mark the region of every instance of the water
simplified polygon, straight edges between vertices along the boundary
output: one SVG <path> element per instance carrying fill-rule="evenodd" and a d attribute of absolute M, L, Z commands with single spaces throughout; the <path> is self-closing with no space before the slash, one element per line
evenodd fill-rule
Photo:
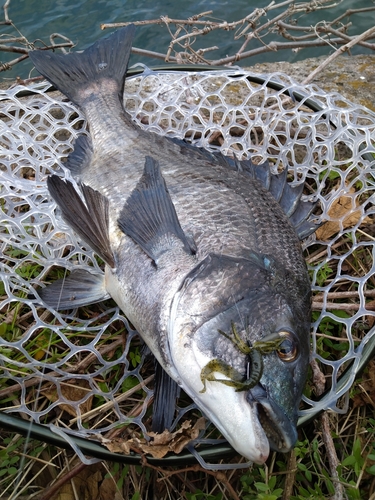
<path fill-rule="evenodd" d="M 9 16 L 22 34 L 31 42 L 37 39 L 42 39 L 48 43 L 50 33 L 61 33 L 75 42 L 77 49 L 83 49 L 98 39 L 109 34 L 111 30 L 101 30 L 100 25 L 104 23 L 156 19 L 163 15 L 167 15 L 171 18 L 183 19 L 208 10 L 213 10 L 212 18 L 230 22 L 241 19 L 258 7 L 263 7 L 269 4 L 270 0 L 194 0 L 183 3 L 170 0 L 99 0 L 95 1 L 87 0 L 10 0 Z M 140 48 L 166 53 L 170 40 L 170 36 L 165 26 L 139 26 L 134 45 Z M 272 52 L 241 61 L 240 65 L 249 66 L 257 62 L 294 61 L 320 55 L 329 54 L 333 49 L 329 47 L 304 49 L 296 53 L 291 50 Z M 374 0 L 343 0 L 337 7 L 314 12 L 298 18 L 298 25 L 314 25 L 319 21 L 333 19 L 348 9 L 374 6 Z M 233 32 L 215 31 L 205 36 L 198 45 L 208 47 L 218 44 L 219 48 L 208 55 L 209 59 L 218 59 L 228 54 L 233 54 L 242 46 L 242 41 L 233 41 Z M 358 34 L 372 26 L 375 12 L 359 14 L 352 18 L 353 24 L 349 31 L 350 35 Z M 18 75 L 26 79 L 32 67 L 29 61 L 15 65 L 13 70 L 1 73 L 0 77 L 13 79 Z M 161 64 L 162 61 L 133 55 L 132 63 L 139 61 L 149 65 Z M 15 30 L 10 26 L 0 26 L 0 33 L 15 35 Z M 1 62 L 7 62 L 14 58 L 16 54 L 0 53 Z M 366 48 L 356 47 L 352 50 L 353 54 L 366 52 Z M 277 34 L 272 34 L 263 41 L 280 40 Z M 253 40 L 250 48 L 260 47 L 260 42 Z M 274 17 L 282 9 L 271 11 L 270 16 Z M 262 17 L 262 23 L 268 18 Z"/>

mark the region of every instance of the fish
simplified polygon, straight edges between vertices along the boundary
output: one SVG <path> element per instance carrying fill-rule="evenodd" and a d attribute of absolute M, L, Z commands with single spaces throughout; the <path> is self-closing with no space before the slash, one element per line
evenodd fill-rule
<path fill-rule="evenodd" d="M 92 248 L 105 264 L 103 275 L 78 268 L 67 277 L 38 290 L 38 299 L 57 309 L 68 309 L 113 298 L 135 328 L 162 368 L 161 372 L 174 383 L 160 392 L 166 400 L 159 400 L 157 420 L 163 423 L 162 413 L 177 393 L 173 386 L 184 390 L 236 451 L 252 462 L 264 464 L 271 450 L 288 452 L 296 443 L 298 410 L 307 374 L 310 346 L 311 286 L 300 242 L 317 229 L 313 214 L 316 202 L 302 199 L 303 185 L 292 186 L 287 179 L 287 170 L 272 175 L 268 162 L 260 164 L 208 151 L 175 138 L 164 137 L 141 129 L 132 121 L 123 105 L 123 92 L 135 28 L 129 25 L 98 41 L 81 53 L 58 54 L 41 50 L 28 52 L 36 69 L 83 112 L 87 120 L 89 133 L 79 135 L 65 165 L 74 180 L 64 180 L 56 174 L 49 175 L 47 182 L 49 192 L 59 206 L 62 216 L 84 242 Z"/>

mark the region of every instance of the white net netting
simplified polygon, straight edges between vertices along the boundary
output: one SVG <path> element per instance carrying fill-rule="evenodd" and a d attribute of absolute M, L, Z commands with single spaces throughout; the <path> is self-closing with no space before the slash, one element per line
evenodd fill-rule
<path fill-rule="evenodd" d="M 304 88 L 283 74 L 259 76 L 237 70 L 214 72 L 147 72 L 128 81 L 124 99 L 126 108 L 139 126 L 157 133 L 187 138 L 200 146 L 259 161 L 269 160 L 275 172 L 288 167 L 290 183 L 304 182 L 306 195 L 314 194 L 320 203 L 319 219 L 327 222 L 303 244 L 310 271 L 313 291 L 312 354 L 326 378 L 327 395 L 320 401 L 313 395 L 311 381 L 307 384 L 301 414 L 315 413 L 322 408 L 345 411 L 345 395 L 353 382 L 364 348 L 374 333 L 375 300 L 374 253 L 374 141 L 375 113 L 351 103 L 338 94 L 328 94 L 312 84 Z M 0 93 L 1 213 L 0 399 L 1 411 L 15 413 L 39 423 L 59 427 L 65 432 L 86 438 L 110 435 L 111 431 L 120 428 L 123 436 L 149 432 L 152 415 L 153 361 L 144 355 L 139 337 L 112 301 L 72 311 L 58 312 L 38 304 L 34 290 L 76 268 L 100 268 L 97 258 L 62 220 L 47 190 L 46 180 L 51 171 L 66 176 L 64 161 L 79 134 L 86 133 L 86 122 L 79 110 L 45 83 L 27 88 L 19 87 Z M 174 426 L 185 419 L 198 418 L 200 412 L 184 398 L 177 405 Z M 210 442 L 212 425 L 200 433 L 199 442 Z M 344 385 L 338 383 L 340 374 L 350 366 Z M 33 94 L 22 98 L 25 90 Z"/>

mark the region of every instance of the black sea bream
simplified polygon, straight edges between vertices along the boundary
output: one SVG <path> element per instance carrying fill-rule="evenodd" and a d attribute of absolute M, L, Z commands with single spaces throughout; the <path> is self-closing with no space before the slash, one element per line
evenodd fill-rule
<path fill-rule="evenodd" d="M 49 304 L 62 309 L 102 300 L 109 295 L 117 302 L 169 376 L 185 391 L 239 453 L 256 463 L 264 463 L 271 449 L 287 452 L 297 439 L 296 420 L 309 361 L 310 284 L 299 240 L 316 230 L 309 218 L 314 203 L 300 201 L 302 186 L 292 189 L 286 181 L 286 174 L 271 175 L 267 164 L 256 166 L 249 161 L 241 162 L 199 149 L 185 143 L 140 130 L 130 119 L 122 105 L 124 83 L 135 27 L 129 26 L 98 42 L 80 54 L 58 55 L 45 51 L 32 51 L 30 56 L 37 69 L 83 111 L 88 121 L 90 137 L 80 136 L 66 164 L 79 186 L 53 175 L 48 178 L 48 186 L 65 219 L 80 236 L 106 263 L 103 276 L 80 270 L 71 274 L 62 287 L 59 281 L 40 291 L 40 296 Z"/>

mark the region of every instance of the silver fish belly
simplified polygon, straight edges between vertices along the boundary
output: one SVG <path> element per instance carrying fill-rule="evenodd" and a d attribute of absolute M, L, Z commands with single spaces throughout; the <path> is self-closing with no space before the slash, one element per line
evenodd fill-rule
<path fill-rule="evenodd" d="M 98 42 L 80 54 L 58 55 L 42 51 L 32 51 L 30 56 L 37 69 L 83 111 L 89 124 L 90 137 L 80 136 L 66 164 L 78 181 L 84 203 L 73 185 L 54 175 L 48 179 L 48 187 L 67 221 L 86 243 L 90 245 L 106 263 L 104 276 L 81 272 L 78 277 L 73 272 L 63 287 L 58 281 L 38 293 L 51 306 L 62 309 L 102 300 L 109 295 L 118 303 L 166 372 L 196 403 L 240 454 L 257 463 L 264 463 L 271 449 L 287 452 L 297 440 L 296 425 L 298 408 L 306 376 L 309 356 L 310 284 L 299 241 L 316 229 L 309 218 L 315 204 L 300 201 L 301 188 L 291 188 L 286 181 L 286 174 L 270 175 L 268 164 L 254 165 L 249 161 L 240 162 L 138 129 L 130 120 L 121 102 L 134 28 L 129 26 Z"/>

